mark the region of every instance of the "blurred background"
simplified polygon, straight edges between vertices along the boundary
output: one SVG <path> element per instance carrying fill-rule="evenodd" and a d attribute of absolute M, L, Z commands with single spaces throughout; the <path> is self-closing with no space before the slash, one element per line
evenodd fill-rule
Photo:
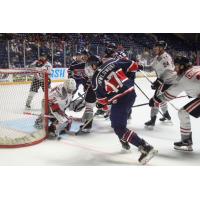
<path fill-rule="evenodd" d="M 54 68 L 67 68 L 71 62 L 74 54 L 85 48 L 89 49 L 92 53 L 100 55 L 104 55 L 105 42 L 113 42 L 117 44 L 118 48 L 121 48 L 127 55 L 130 59 L 134 59 L 138 56 L 149 64 L 153 56 L 152 53 L 152 48 L 156 40 L 165 40 L 168 45 L 167 52 L 174 56 L 178 54 L 184 55 L 189 57 L 195 65 L 199 65 L 200 38 L 198 33 L 128 33 L 124 34 L 120 33 L 52 33 L 4 33 L 0 33 L 0 68 L 24 68 L 30 64 L 39 57 L 41 52 L 45 52 L 48 56 L 49 60 L 52 64 Z"/>

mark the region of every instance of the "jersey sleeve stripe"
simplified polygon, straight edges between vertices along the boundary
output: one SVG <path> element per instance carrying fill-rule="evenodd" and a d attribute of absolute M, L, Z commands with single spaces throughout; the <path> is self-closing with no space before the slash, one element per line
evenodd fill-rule
<path fill-rule="evenodd" d="M 170 94 L 166 91 L 164 92 L 164 96 L 167 100 L 171 100 L 175 98 L 177 97 Z"/>
<path fill-rule="evenodd" d="M 131 66 L 127 69 L 127 72 L 136 72 L 138 69 L 138 64 L 136 62 L 132 62 Z"/>

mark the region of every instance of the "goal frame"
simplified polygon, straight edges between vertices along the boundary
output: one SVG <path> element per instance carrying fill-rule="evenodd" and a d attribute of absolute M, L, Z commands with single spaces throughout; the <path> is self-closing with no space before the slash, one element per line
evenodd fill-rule
<path fill-rule="evenodd" d="M 48 100 L 49 80 L 49 75 L 47 70 L 44 70 L 32 68 L 24 68 L 26 69 L 20 68 L 4 69 L 0 68 L 0 75 L 3 74 L 7 74 L 13 76 L 13 74 L 30 75 L 34 75 L 39 73 L 44 75 L 44 112 L 43 129 L 39 130 L 34 134 L 27 135 L 26 141 L 25 139 L 23 140 L 28 142 L 19 142 L 15 144 L 15 141 L 10 141 L 2 139 L 0 134 L 0 148 L 17 148 L 30 146 L 41 143 L 43 141 L 47 138 L 48 134 L 48 128 L 49 116 L 48 118 L 49 112 Z M 29 82 L 30 84 L 30 81 L 26 82 L 13 82 L 13 80 L 9 81 L 11 82 L 0 82 L 0 87 L 5 85 L 22 84 L 26 84 Z"/>

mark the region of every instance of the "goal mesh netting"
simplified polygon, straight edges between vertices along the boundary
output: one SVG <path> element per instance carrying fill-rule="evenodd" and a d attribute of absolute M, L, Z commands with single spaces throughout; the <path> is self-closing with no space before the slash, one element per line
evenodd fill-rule
<path fill-rule="evenodd" d="M 48 125 L 48 119 L 44 117 L 42 129 L 38 129 L 34 127 L 35 121 L 42 112 L 42 99 L 44 104 L 43 110 L 44 116 L 48 116 L 48 76 L 47 72 L 35 70 L 36 69 L 0 69 L 0 148 L 13 148 L 20 147 L 29 146 L 40 143 L 45 139 L 47 135 Z M 32 81 L 34 77 L 39 75 L 41 78 L 39 83 L 34 83 L 39 85 L 32 85 L 35 87 L 40 89 L 35 94 L 31 103 L 31 108 L 27 109 L 25 107 L 31 86 Z M 43 88 L 42 90 L 41 84 L 43 84 Z"/>

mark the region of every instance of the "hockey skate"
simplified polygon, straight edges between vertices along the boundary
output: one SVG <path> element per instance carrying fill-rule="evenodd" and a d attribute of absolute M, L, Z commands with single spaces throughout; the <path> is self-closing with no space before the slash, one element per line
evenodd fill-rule
<path fill-rule="evenodd" d="M 42 129 L 43 127 L 43 121 L 41 117 L 40 117 L 38 118 L 37 118 L 34 124 L 34 127 L 37 129 Z"/>
<path fill-rule="evenodd" d="M 174 148 L 175 150 L 186 151 L 193 151 L 192 145 L 193 143 L 192 144 L 192 140 L 190 137 L 189 139 L 183 140 L 179 142 L 175 142 L 174 144 Z"/>
<path fill-rule="evenodd" d="M 25 110 L 31 110 L 31 106 L 27 104 L 25 106 Z"/>
<path fill-rule="evenodd" d="M 152 116 L 154 117 L 151 117 L 151 119 L 145 123 L 145 127 L 147 127 L 149 129 L 153 129 L 153 128 L 155 125 L 156 120 L 156 116 Z"/>
<path fill-rule="evenodd" d="M 138 150 L 142 153 L 141 154 L 138 160 L 140 164 L 141 163 L 143 165 L 147 164 L 158 152 L 158 151 L 153 148 L 154 147 L 146 143 L 145 145 L 139 146 Z"/>
<path fill-rule="evenodd" d="M 166 111 L 163 115 L 163 117 L 159 119 L 161 122 L 173 123 L 171 121 L 171 116 L 170 116 L 168 111 Z"/>
<path fill-rule="evenodd" d="M 56 134 L 56 128 L 54 124 L 52 123 L 48 128 L 48 138 L 50 139 L 54 139 L 59 136 Z"/>
<path fill-rule="evenodd" d="M 35 96 L 36 92 L 30 91 L 27 99 L 26 102 L 25 108 L 26 110 L 30 110 L 31 108 L 31 106 L 30 106 L 34 96 Z"/>

